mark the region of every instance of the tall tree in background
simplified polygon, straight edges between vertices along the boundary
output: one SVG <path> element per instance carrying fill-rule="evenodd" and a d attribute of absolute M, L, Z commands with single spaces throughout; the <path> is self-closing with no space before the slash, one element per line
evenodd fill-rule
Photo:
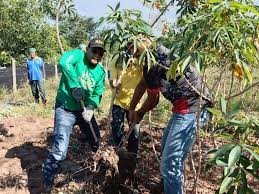
<path fill-rule="evenodd" d="M 83 16 L 76 15 L 75 17 L 71 18 L 72 17 L 65 18 L 63 22 L 60 25 L 60 34 L 67 40 L 68 44 L 72 47 L 76 47 L 80 44 L 83 43 L 87 44 L 89 39 L 93 37 L 95 35 L 97 28 L 97 23 L 92 19 L 94 18 L 90 18 Z"/>
<path fill-rule="evenodd" d="M 68 16 L 68 17 L 72 17 L 76 15 L 76 12 L 74 4 L 73 5 L 74 1 L 72 0 L 40 0 L 40 3 L 43 11 L 49 15 L 50 17 L 51 18 L 55 20 L 56 30 L 57 41 L 60 48 L 62 54 L 64 51 L 64 50 L 60 35 L 60 30 L 59 26 L 60 24 L 60 20 Z"/>
<path fill-rule="evenodd" d="M 0 63 L 3 64 L 9 64 L 11 61 L 11 57 L 14 57 L 19 63 L 24 62 L 25 56 L 29 47 L 36 47 L 42 57 L 46 57 L 52 55 L 57 52 L 57 47 L 52 44 L 54 36 L 55 29 L 46 21 L 45 16 L 40 10 L 40 6 L 37 1 L 33 0 L 21 0 L 17 1 L 11 0 L 1 0 L 0 19 L 1 17 L 0 24 Z"/>

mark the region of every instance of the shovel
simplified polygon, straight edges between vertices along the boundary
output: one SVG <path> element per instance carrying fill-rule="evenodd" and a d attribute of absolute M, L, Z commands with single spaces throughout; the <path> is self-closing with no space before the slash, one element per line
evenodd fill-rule
<path fill-rule="evenodd" d="M 90 130 L 94 138 L 96 144 L 98 141 L 98 140 L 95 132 L 91 122 L 87 121 L 86 121 L 89 125 L 90 126 Z M 80 101 L 82 108 L 83 106 L 84 112 L 86 109 L 85 105 L 83 101 L 83 100 Z"/>
<path fill-rule="evenodd" d="M 118 146 L 117 152 L 119 157 L 118 167 L 119 173 L 119 178 L 120 184 L 124 183 L 127 178 L 133 176 L 134 171 L 136 167 L 136 154 L 131 152 L 128 152 L 124 147 L 128 139 L 136 124 L 137 123 L 132 123 L 128 131 L 123 137 Z"/>

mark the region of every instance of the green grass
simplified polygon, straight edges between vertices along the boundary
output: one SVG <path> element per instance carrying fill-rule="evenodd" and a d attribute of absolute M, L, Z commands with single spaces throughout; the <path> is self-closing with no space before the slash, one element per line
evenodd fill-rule
<path fill-rule="evenodd" d="M 49 118 L 53 116 L 54 112 L 53 108 L 55 99 L 56 91 L 58 84 L 58 80 L 53 79 L 49 79 L 44 82 L 48 102 L 46 107 L 43 106 L 42 103 L 38 104 L 35 103 L 33 97 L 31 93 L 30 87 L 28 83 L 24 83 L 14 94 L 11 90 L 7 90 L 6 88 L 1 89 L 0 102 L 0 117 L 25 117 L 23 116 L 30 117 L 36 117 Z"/>
<path fill-rule="evenodd" d="M 30 86 L 26 83 L 22 84 L 24 85 L 18 89 L 16 93 L 14 93 L 6 88 L 0 89 L 0 117 L 35 117 L 52 118 L 54 115 L 54 110 L 55 98 L 59 82 L 60 81 L 54 78 L 50 78 L 44 82 L 48 102 L 46 108 L 41 104 L 36 104 L 31 93 Z M 171 114 L 172 105 L 161 95 L 160 102 L 158 106 L 152 111 L 152 121 L 156 123 L 167 123 Z M 259 112 L 259 99 L 258 95 L 254 95 L 258 88 L 255 87 L 247 92 L 242 99 L 242 107 L 251 107 L 250 112 Z M 107 117 L 111 101 L 111 91 L 107 85 L 104 93 L 101 103 L 97 111 L 97 116 L 105 118 Z M 233 94 L 240 91 L 240 87 L 243 87 L 241 83 L 235 80 L 233 88 Z M 211 77 L 207 80 L 210 87 L 218 75 L 217 73 L 211 73 Z M 224 94 L 224 88 L 220 86 L 219 91 L 220 94 Z M 225 87 L 228 88 L 230 83 L 228 79 L 225 84 Z M 239 100 L 241 98 L 235 98 L 232 102 Z M 255 77 L 259 75 L 255 73 L 254 76 Z M 211 70 L 209 71 L 213 72 L 216 70 Z M 147 120 L 147 115 L 145 117 Z"/>
<path fill-rule="evenodd" d="M 54 114 L 54 109 L 55 99 L 59 81 L 54 78 L 50 78 L 44 82 L 45 89 L 48 102 L 46 107 L 43 106 L 42 103 L 38 104 L 34 103 L 33 97 L 31 93 L 30 87 L 26 82 L 18 89 L 16 93 L 14 93 L 6 88 L 2 88 L 0 91 L 0 117 L 15 117 L 20 118 L 25 116 L 28 117 L 53 118 Z M 152 121 L 157 123 L 160 122 L 166 123 L 168 119 L 171 114 L 171 104 L 162 97 L 161 97 L 159 105 L 155 109 L 152 113 Z M 100 106 L 96 111 L 97 113 L 97 117 L 106 118 L 108 114 L 110 106 L 112 94 L 109 86 L 106 86 L 105 89 Z M 146 118 L 147 118 L 147 113 Z"/>

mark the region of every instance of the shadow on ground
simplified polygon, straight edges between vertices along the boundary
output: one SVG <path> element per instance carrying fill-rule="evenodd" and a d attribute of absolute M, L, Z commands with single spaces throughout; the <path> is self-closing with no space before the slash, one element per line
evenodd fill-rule
<path fill-rule="evenodd" d="M 34 146 L 32 142 L 26 142 L 20 146 L 14 147 L 8 150 L 5 156 L 7 158 L 19 158 L 21 162 L 21 165 L 22 169 L 26 170 L 26 171 L 28 178 L 28 182 L 27 186 L 30 193 L 33 194 L 38 194 L 40 193 L 39 189 L 41 188 L 42 179 L 41 174 L 41 168 L 42 162 L 46 159 L 48 152 L 48 150 L 44 147 Z"/>

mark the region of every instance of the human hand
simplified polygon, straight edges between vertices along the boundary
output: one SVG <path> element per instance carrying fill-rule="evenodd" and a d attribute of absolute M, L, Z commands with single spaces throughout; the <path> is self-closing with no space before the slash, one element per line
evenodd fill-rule
<path fill-rule="evenodd" d="M 120 87 L 121 83 L 119 80 L 115 79 L 116 80 L 112 80 L 112 87 L 117 89 L 118 88 Z"/>
<path fill-rule="evenodd" d="M 77 102 L 79 102 L 84 99 L 84 92 L 82 88 L 80 87 L 76 87 L 78 88 L 73 88 L 72 91 L 72 95 Z"/>
<path fill-rule="evenodd" d="M 145 113 L 138 111 L 133 110 L 129 110 L 129 121 L 130 125 L 134 123 L 137 124 L 139 124 L 143 118 Z"/>
<path fill-rule="evenodd" d="M 84 119 L 86 122 L 90 122 L 93 116 L 94 111 L 92 107 L 85 107 L 82 113 L 82 115 Z"/>
<path fill-rule="evenodd" d="M 135 110 L 129 110 L 129 121 L 130 125 L 134 123 L 136 123 L 137 118 L 137 114 Z"/>

